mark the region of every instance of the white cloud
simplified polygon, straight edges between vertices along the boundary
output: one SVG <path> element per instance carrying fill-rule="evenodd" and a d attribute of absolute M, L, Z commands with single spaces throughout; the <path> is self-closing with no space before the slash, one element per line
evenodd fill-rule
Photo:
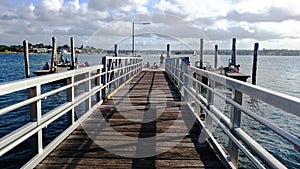
<path fill-rule="evenodd" d="M 46 11 L 57 12 L 62 8 L 64 1 L 65 0 L 40 0 L 38 4 L 38 7 L 37 7 L 41 12 Z"/>
<path fill-rule="evenodd" d="M 161 0 L 158 4 L 154 5 L 154 9 L 155 8 L 163 12 L 168 12 L 173 13 L 180 12 L 179 9 L 178 5 L 167 0 Z"/>
<path fill-rule="evenodd" d="M 219 42 L 231 41 L 232 37 L 236 37 L 246 45 L 246 41 L 262 41 L 266 46 L 267 42 L 275 46 L 284 43 L 292 48 L 296 46 L 291 42 L 298 42 L 300 38 L 300 11 L 298 8 L 300 5 L 300 1 L 296 0 L 281 1 L 275 0 L 238 0 L 234 1 L 226 0 L 216 0 L 212 2 L 205 0 L 90 0 L 86 1 L 76 0 L 42 0 L 36 1 L 28 0 L 18 1 L 2 0 L 0 3 L 0 30 L 1 35 L 0 44 L 14 41 L 17 43 L 24 39 L 18 39 L 27 37 L 41 41 L 47 40 L 53 36 L 61 36 L 61 39 L 70 36 L 75 36 L 79 38 L 76 42 L 87 41 L 88 37 L 98 30 L 112 23 L 110 30 L 106 30 L 104 36 L 108 35 L 115 38 L 107 38 L 106 41 L 120 39 L 130 37 L 131 31 L 131 22 L 151 22 L 150 26 L 136 26 L 136 33 L 146 31 L 168 35 L 184 39 L 196 39 L 188 41 L 194 42 L 201 37 L 205 37 L 214 41 Z M 68 37 L 65 41 L 69 41 Z"/>

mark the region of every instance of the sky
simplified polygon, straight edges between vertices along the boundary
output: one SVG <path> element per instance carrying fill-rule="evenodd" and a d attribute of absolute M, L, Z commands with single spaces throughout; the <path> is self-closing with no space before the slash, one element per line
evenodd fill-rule
<path fill-rule="evenodd" d="M 300 0 L 0 0 L 0 44 L 8 45 L 15 44 L 21 44 L 25 39 L 34 44 L 38 43 L 51 44 L 51 38 L 55 36 L 59 45 L 69 44 L 70 37 L 74 37 L 76 46 L 93 46 L 99 48 L 112 48 L 114 44 L 119 44 L 119 49 L 131 49 L 133 23 L 134 23 L 135 45 L 137 49 L 165 49 L 167 43 L 171 43 L 172 49 L 179 48 L 199 49 L 199 39 L 203 37 L 205 49 L 213 49 L 215 44 L 219 45 L 219 49 L 230 49 L 232 38 L 237 38 L 237 49 L 253 49 L 255 41 L 260 44 L 260 49 L 300 49 L 300 12 L 299 8 L 300 4 Z M 151 23 L 146 25 L 139 24 L 145 22 Z"/>

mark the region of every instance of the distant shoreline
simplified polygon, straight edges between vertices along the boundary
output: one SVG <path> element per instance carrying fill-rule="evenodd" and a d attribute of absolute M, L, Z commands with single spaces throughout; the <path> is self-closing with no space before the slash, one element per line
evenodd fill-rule
<path fill-rule="evenodd" d="M 0 54 L 25 54 L 22 52 L 0 52 Z M 52 54 L 50 53 L 28 53 L 31 54 Z"/>
<path fill-rule="evenodd" d="M 258 51 L 258 55 L 265 56 L 300 56 L 300 50 L 296 50 L 278 49 L 264 49 Z M 198 55 L 199 51 L 185 50 L 173 50 L 171 51 L 172 55 L 182 55 L 186 54 L 189 55 L 193 55 L 193 53 L 196 57 Z M 136 51 L 144 54 L 160 54 L 165 52 L 160 50 L 143 50 L 139 51 Z M 253 55 L 253 50 L 243 50 L 241 49 L 236 51 L 237 53 L 237 55 Z M 218 55 L 231 55 L 232 51 L 229 49 L 218 50 Z M 204 50 L 204 55 L 214 55 L 215 51 L 213 50 Z M 0 52 L 0 54 L 23 54 L 23 52 L 14 52 L 9 51 L 5 52 Z M 132 52 L 128 50 L 119 50 L 119 54 L 127 54 Z M 52 54 L 50 53 L 43 53 L 31 52 L 28 54 L 34 55 L 38 54 L 41 55 Z M 75 53 L 78 54 L 100 54 L 98 53 Z M 107 51 L 108 54 L 113 53 L 113 51 Z"/>

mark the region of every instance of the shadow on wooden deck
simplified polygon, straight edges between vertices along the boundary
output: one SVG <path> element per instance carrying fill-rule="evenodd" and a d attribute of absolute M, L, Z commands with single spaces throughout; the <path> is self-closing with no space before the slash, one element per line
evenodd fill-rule
<path fill-rule="evenodd" d="M 148 72 L 144 71 L 137 76 L 125 87 L 108 100 L 65 140 L 46 158 L 36 168 L 134 168 L 132 169 L 144 168 L 225 168 L 220 160 L 207 142 L 199 144 L 198 140 L 202 129 L 195 123 L 191 113 L 187 112 L 185 105 L 181 100 L 170 80 L 164 72 L 154 71 Z"/>

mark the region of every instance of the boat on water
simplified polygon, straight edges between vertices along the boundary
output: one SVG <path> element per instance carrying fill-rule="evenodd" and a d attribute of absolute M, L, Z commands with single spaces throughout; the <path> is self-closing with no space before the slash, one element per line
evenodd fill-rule
<path fill-rule="evenodd" d="M 37 70 L 33 72 L 36 76 L 38 76 L 50 74 L 63 72 L 68 71 L 68 67 L 56 67 L 56 68 L 52 70 L 51 69 L 43 70 L 45 69 L 41 70 Z"/>
<path fill-rule="evenodd" d="M 67 58 L 65 60 L 62 53 L 60 56 L 60 59 L 58 63 L 57 58 L 57 53 L 53 53 L 52 56 L 51 61 L 51 65 L 50 67 L 47 61 L 45 65 L 44 65 L 42 70 L 37 70 L 33 72 L 36 76 L 38 76 L 50 74 L 56 73 L 63 72 L 70 70 L 76 67 L 75 64 L 73 68 L 71 61 L 70 63 Z M 75 62 L 77 62 L 77 60 L 75 57 Z"/>

